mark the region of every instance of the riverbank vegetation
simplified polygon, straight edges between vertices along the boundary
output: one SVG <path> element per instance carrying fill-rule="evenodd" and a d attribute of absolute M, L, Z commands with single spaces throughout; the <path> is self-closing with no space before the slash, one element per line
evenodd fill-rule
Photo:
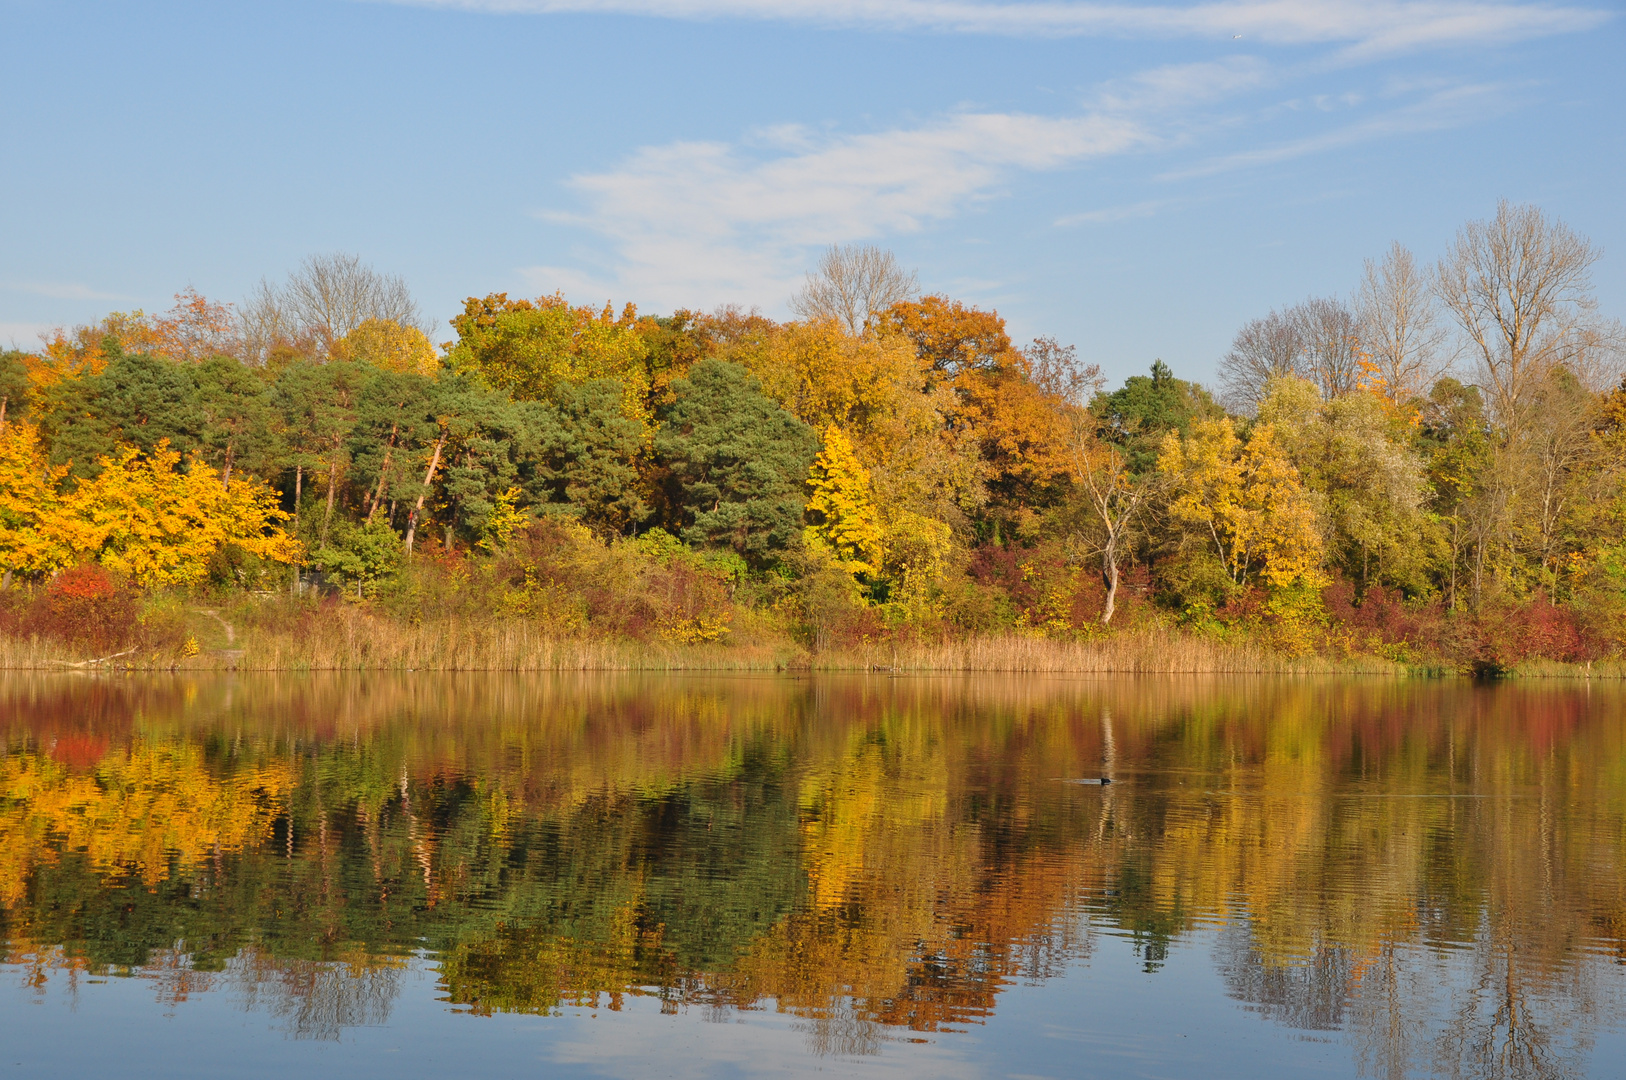
<path fill-rule="evenodd" d="M 501 668 L 844 666 L 1131 671 L 1418 670 L 1489 672 L 1617 663 L 1626 640 L 1626 404 L 1619 327 L 1598 318 L 1589 276 L 1599 252 L 1536 208 L 1502 205 L 1428 268 L 1398 245 L 1368 267 L 1354 298 L 1303 301 L 1244 325 L 1209 389 L 1157 362 L 1116 387 L 1053 338 L 1015 345 L 998 313 L 920 290 L 886 253 L 832 248 L 782 323 L 733 308 L 655 316 L 495 294 L 468 300 L 437 348 L 404 285 L 343 256 L 318 257 L 234 307 L 186 291 L 168 314 L 122 313 L 53 335 L 40 352 L 0 355 L 0 665 Z"/>

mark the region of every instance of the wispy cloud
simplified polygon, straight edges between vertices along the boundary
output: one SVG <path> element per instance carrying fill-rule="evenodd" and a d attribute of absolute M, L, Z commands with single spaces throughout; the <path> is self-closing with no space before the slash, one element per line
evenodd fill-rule
<path fill-rule="evenodd" d="M 1190 167 L 1161 173 L 1156 179 L 1167 181 L 1195 179 L 1230 171 L 1272 164 L 1357 144 L 1391 137 L 1449 129 L 1504 113 L 1513 106 L 1509 86 L 1494 84 L 1458 86 L 1434 92 L 1424 99 L 1326 132 L 1261 148 L 1215 157 Z"/>
<path fill-rule="evenodd" d="M 1149 200 L 1066 215 L 1056 219 L 1053 223 L 1056 227 L 1066 228 L 1075 226 L 1108 224 L 1151 217 L 1164 210 L 1184 205 L 1190 200 L 1183 199 Z"/>
<path fill-rule="evenodd" d="M 965 113 L 921 127 L 803 141 L 804 132 L 778 155 L 752 154 L 753 147 L 713 143 L 679 143 L 640 150 L 615 171 L 578 176 L 570 182 L 587 204 L 583 213 L 543 212 L 546 221 L 585 227 L 613 242 L 616 263 L 596 273 L 561 267 L 527 267 L 525 277 L 533 287 L 596 294 L 634 292 L 664 304 L 738 300 L 777 305 L 791 290 L 806 247 L 837 241 L 851 241 L 916 231 L 993 195 L 1014 173 L 1051 169 L 1151 144 L 1152 134 L 1128 117 L 1103 113 L 1061 118 L 1001 113 Z"/>
<path fill-rule="evenodd" d="M 578 209 L 540 211 L 538 218 L 582 230 L 594 240 L 550 265 L 523 268 L 529 286 L 593 298 L 635 295 L 660 305 L 704 305 L 728 299 L 776 307 L 796 287 L 812 247 L 908 234 L 942 223 L 1005 193 L 1025 175 L 1138 152 L 1210 153 L 1208 158 L 1166 170 L 1155 181 L 1178 182 L 1283 161 L 1371 141 L 1460 126 L 1513 107 L 1514 88 L 1387 72 L 1387 85 L 1287 88 L 1418 48 L 1477 47 L 1596 27 L 1614 13 L 1582 4 L 1491 0 L 1221 0 L 1195 3 L 1137 4 L 945 0 L 409 0 L 386 0 L 492 12 L 600 12 L 692 19 L 772 19 L 831 25 L 991 34 L 1240 39 L 1248 54 L 1155 68 L 1098 85 L 1065 115 L 964 111 L 915 126 L 846 135 L 794 123 L 760 126 L 731 141 L 681 141 L 638 149 L 613 168 L 570 178 Z M 1059 227 L 1098 225 L 1151 216 L 1202 196 L 1172 191 L 1170 195 L 1063 215 L 1052 221 Z M 1272 58 L 1272 45 L 1314 46 L 1307 54 Z M 1284 140 L 1278 132 L 1288 126 L 1321 130 Z"/>
<path fill-rule="evenodd" d="M 1274 45 L 1345 44 L 1366 52 L 1385 52 L 1425 47 L 1484 44 L 1585 30 L 1610 18 L 1609 10 L 1582 5 L 1491 0 L 1238 0 L 1187 4 L 1025 2 L 1001 3 L 972 0 L 384 0 L 389 2 L 507 14 L 589 13 L 626 14 L 689 20 L 723 19 L 786 20 L 832 26 L 1027 36 L 1074 36 L 1242 38 Z"/>
<path fill-rule="evenodd" d="M 108 300 L 123 301 L 131 298 L 122 295 L 98 290 L 82 284 L 74 283 L 7 280 L 0 282 L 0 290 L 62 300 Z"/>

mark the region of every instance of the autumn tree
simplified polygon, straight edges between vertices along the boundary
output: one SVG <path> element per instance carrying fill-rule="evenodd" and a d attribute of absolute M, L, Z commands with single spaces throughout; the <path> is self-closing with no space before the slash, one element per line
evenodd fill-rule
<path fill-rule="evenodd" d="M 52 546 L 45 565 L 30 568 L 49 571 L 88 557 L 147 586 L 195 584 L 206 576 L 210 554 L 230 543 L 256 556 L 287 563 L 301 559 L 302 547 L 279 527 L 286 515 L 277 508 L 277 494 L 259 481 L 236 479 L 225 485 L 205 463 L 195 458 L 188 461 L 162 441 L 145 455 L 130 447 L 100 461 L 97 474 L 74 485 L 38 523 L 38 530 Z"/>
<path fill-rule="evenodd" d="M 1184 439 L 1172 433 L 1165 437 L 1158 465 L 1172 489 L 1168 512 L 1172 521 L 1188 530 L 1188 542 L 1214 562 L 1233 588 L 1257 580 L 1273 588 L 1320 583 L 1323 543 L 1315 508 L 1303 487 L 1297 471 L 1278 442 L 1273 426 L 1259 423 L 1243 442 L 1230 419 L 1197 421 Z"/>
<path fill-rule="evenodd" d="M 883 563 L 882 530 L 869 487 L 869 473 L 858 460 L 851 442 L 838 426 L 832 423 L 826 427 L 822 447 L 809 472 L 805 533 L 810 543 L 824 546 L 854 574 L 876 575 Z"/>
<path fill-rule="evenodd" d="M 71 330 L 59 327 L 44 336 L 45 347 L 43 354 L 28 359 L 33 381 L 42 389 L 60 381 L 83 375 L 99 375 L 109 362 L 121 355 L 150 352 L 156 344 L 151 318 L 141 309 L 130 312 L 112 312 L 97 323 L 75 326 Z"/>
<path fill-rule="evenodd" d="M 433 345 L 425 333 L 415 325 L 403 325 L 391 319 L 369 318 L 336 342 L 331 351 L 332 359 L 359 361 L 383 370 L 433 376 L 440 370 L 440 362 Z"/>
<path fill-rule="evenodd" d="M 1260 421 L 1270 425 L 1307 490 L 1315 497 L 1329 562 L 1355 582 L 1362 596 L 1371 585 L 1385 582 L 1417 595 L 1428 590 L 1427 575 L 1440 538 L 1423 510 L 1427 489 L 1422 463 L 1410 449 L 1410 426 L 1400 424 L 1374 393 L 1352 393 L 1326 401 L 1313 383 L 1289 376 L 1276 381 L 1259 410 Z"/>
<path fill-rule="evenodd" d="M 1105 599 L 1099 622 L 1107 626 L 1115 612 L 1121 565 L 1134 555 L 1134 532 L 1145 514 L 1158 502 L 1168 478 L 1156 468 L 1161 441 L 1167 433 L 1183 431 L 1199 416 L 1216 416 L 1221 413 L 1201 387 L 1175 378 L 1167 364 L 1155 360 L 1148 376 L 1131 376 L 1117 392 L 1095 394 L 1087 409 L 1068 410 L 1066 447 L 1068 468 L 1083 507 L 1081 533 L 1099 556 Z"/>
<path fill-rule="evenodd" d="M 501 293 L 466 300 L 465 311 L 451 321 L 459 337 L 447 360 L 457 370 L 466 371 L 518 400 L 548 401 L 558 388 L 592 379 L 616 379 L 623 388 L 623 411 L 630 417 L 648 419 L 650 380 L 645 364 L 649 347 L 638 330 L 636 310 L 629 304 L 618 318 L 611 308 L 572 307 L 561 296 L 514 300 Z"/>
<path fill-rule="evenodd" d="M 42 529 L 42 523 L 57 515 L 59 503 L 58 489 L 67 471 L 67 466 L 50 467 L 47 463 L 37 428 L 26 420 L 13 420 L 0 430 L 0 571 L 3 575 L 0 587 L 9 588 L 16 573 L 38 573 L 66 563 L 69 552 L 58 537 Z"/>
<path fill-rule="evenodd" d="M 240 346 L 236 336 L 237 321 L 230 305 L 209 300 L 190 287 L 175 295 L 175 304 L 170 311 L 152 321 L 150 351 L 180 363 L 197 363 L 210 357 L 235 355 Z"/>
<path fill-rule="evenodd" d="M 962 376 L 977 372 L 994 372 L 1011 361 L 1012 343 L 1001 317 L 995 312 L 965 306 L 962 302 L 935 293 L 916 300 L 896 302 L 876 316 L 877 333 L 901 335 L 912 343 L 920 360 L 940 379 L 953 383 Z"/>

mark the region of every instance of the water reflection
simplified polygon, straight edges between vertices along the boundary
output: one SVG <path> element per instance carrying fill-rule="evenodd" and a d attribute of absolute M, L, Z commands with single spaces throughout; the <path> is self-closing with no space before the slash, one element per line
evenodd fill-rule
<path fill-rule="evenodd" d="M 430 956 L 442 998 L 475 1014 L 620 1010 L 635 995 L 715 1019 L 766 1007 L 795 1014 L 815 1053 L 873 1055 L 887 1043 L 987 1022 L 1012 984 L 1050 980 L 1122 937 L 1155 978 L 1174 944 L 1207 939 L 1226 994 L 1271 1024 L 1347 1038 L 1363 1074 L 1553 1077 L 1584 1074 L 1594 1033 L 1620 1021 L 1626 874 L 1626 698 L 1620 690 L 1383 683 L 602 677 L 527 681 L 486 677 L 132 681 L 13 677 L 0 684 L 0 930 L 11 971 L 38 988 L 119 974 L 148 980 L 168 1007 L 216 991 L 277 1015 L 294 1036 L 323 1039 L 388 1019 L 416 955 Z"/>

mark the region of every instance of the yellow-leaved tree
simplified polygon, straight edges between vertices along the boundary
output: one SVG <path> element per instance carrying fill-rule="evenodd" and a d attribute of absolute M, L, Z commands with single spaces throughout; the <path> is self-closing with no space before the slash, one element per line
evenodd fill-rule
<path fill-rule="evenodd" d="M 822 450 L 812 465 L 807 482 L 810 494 L 806 509 L 807 524 L 804 533 L 809 546 L 824 546 L 853 573 L 877 574 L 882 564 L 882 529 L 871 497 L 869 472 L 859 461 L 850 440 L 838 425 L 831 423 L 825 430 Z"/>
<path fill-rule="evenodd" d="M 33 526 L 42 539 L 39 561 L 20 569 L 48 573 L 78 561 L 92 559 L 147 586 L 196 583 L 206 575 L 209 556 L 225 544 L 233 544 L 257 556 L 284 563 L 300 562 L 303 547 L 279 526 L 288 516 L 278 508 L 277 494 L 262 482 L 234 478 L 225 486 L 210 466 L 193 457 L 182 466 L 181 455 L 162 442 L 144 459 L 135 448 L 124 448 L 115 456 L 102 458 L 100 474 L 49 500 L 35 517 Z"/>
<path fill-rule="evenodd" d="M 477 374 L 482 380 L 520 400 L 549 400 L 561 384 L 573 384 L 592 379 L 616 379 L 622 386 L 622 413 L 646 423 L 650 421 L 648 345 L 638 332 L 636 309 L 629 303 L 618 319 L 612 308 L 573 307 L 559 295 L 531 300 L 509 300 L 505 293 L 495 293 L 482 298 L 467 298 L 464 313 L 450 320 L 459 337 L 447 359 L 457 369 Z"/>
<path fill-rule="evenodd" d="M 434 347 L 426 335 L 415 327 L 403 326 L 393 320 L 371 318 L 334 344 L 331 353 L 332 359 L 360 361 L 388 371 L 434 376 L 439 372 L 440 362 Z"/>
<path fill-rule="evenodd" d="M 1274 428 L 1267 423 L 1256 426 L 1245 443 L 1237 435 L 1230 418 L 1198 421 L 1184 440 L 1171 433 L 1162 444 L 1158 468 L 1170 478 L 1176 493 L 1170 505 L 1171 517 L 1211 543 L 1213 551 L 1235 585 L 1259 579 L 1275 590 L 1298 584 L 1317 588 L 1326 582 L 1322 570 L 1322 537 L 1313 500 L 1302 484 L 1297 470 L 1276 440 Z"/>
<path fill-rule="evenodd" d="M 27 573 L 63 565 L 71 559 L 71 554 L 58 539 L 41 530 L 41 520 L 56 515 L 59 505 L 58 486 L 68 471 L 68 466 L 53 468 L 47 464 L 41 451 L 37 429 L 31 423 L 15 422 L 0 428 L 0 570 L 8 587 L 14 573 Z"/>

